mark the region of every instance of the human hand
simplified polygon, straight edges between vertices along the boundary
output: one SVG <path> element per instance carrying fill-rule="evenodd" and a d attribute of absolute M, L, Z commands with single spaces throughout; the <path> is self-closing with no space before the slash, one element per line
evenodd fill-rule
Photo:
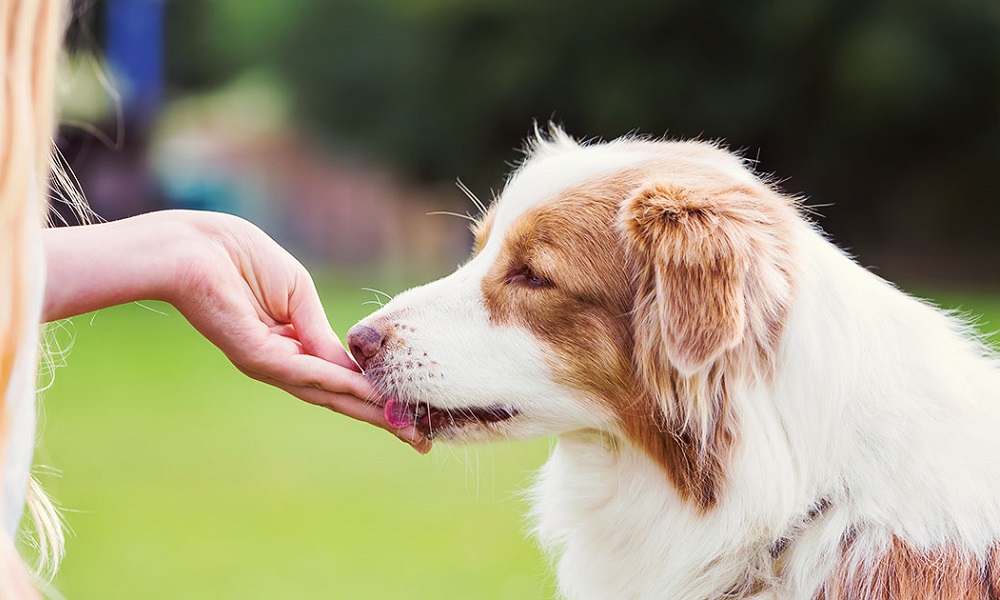
<path fill-rule="evenodd" d="M 199 251 L 190 253 L 179 264 L 177 292 L 172 302 L 199 332 L 223 351 L 236 367 L 249 376 L 282 389 L 306 401 L 389 430 L 421 452 L 429 451 L 431 445 L 411 426 L 397 431 L 387 423 L 382 407 L 374 402 L 379 396 L 344 349 L 328 322 L 311 277 L 302 265 L 262 231 L 245 220 L 230 215 L 207 213 L 180 213 L 199 233 L 200 244 L 192 244 Z"/>
<path fill-rule="evenodd" d="M 170 302 L 244 374 L 284 390 L 305 401 L 381 427 L 425 454 L 431 446 L 412 426 L 397 430 L 386 421 L 378 393 L 363 377 L 329 325 L 310 275 L 297 260 L 253 224 L 228 214 L 190 211 L 164 211 L 106 224 L 71 230 L 51 230 L 46 245 L 49 251 L 50 283 L 46 299 L 46 320 L 136 299 L 158 299 Z M 72 251 L 79 253 L 96 244 L 95 252 L 112 253 L 105 263 L 115 270 L 95 277 L 103 285 L 93 286 L 95 278 L 75 269 L 66 255 Z M 93 297 L 102 290 L 110 290 L 112 297 Z M 92 257 L 87 264 L 102 263 Z M 77 279 L 86 285 L 72 286 Z"/>

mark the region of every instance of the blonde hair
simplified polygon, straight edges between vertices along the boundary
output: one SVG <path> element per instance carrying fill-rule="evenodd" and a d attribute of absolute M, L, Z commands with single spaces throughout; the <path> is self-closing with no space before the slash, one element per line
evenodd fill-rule
<path fill-rule="evenodd" d="M 40 324 L 31 321 L 30 294 L 38 282 L 26 260 L 28 245 L 45 222 L 52 150 L 51 137 L 55 123 L 54 82 L 65 16 L 63 0 L 3 0 L 0 4 L 0 74 L 4 75 L 0 89 L 0 466 L 10 435 L 10 418 L 7 394 L 18 357 L 35 349 L 22 347 L 27 332 Z M 30 575 L 7 533 L 0 531 L 0 600 L 16 600 L 38 597 Z M 33 486 L 30 512 L 34 515 L 47 503 Z M 39 528 L 39 537 L 43 539 L 53 523 L 50 512 Z M 0 485 L 5 481 L 0 472 Z M 52 555 L 59 557 L 61 549 Z"/>

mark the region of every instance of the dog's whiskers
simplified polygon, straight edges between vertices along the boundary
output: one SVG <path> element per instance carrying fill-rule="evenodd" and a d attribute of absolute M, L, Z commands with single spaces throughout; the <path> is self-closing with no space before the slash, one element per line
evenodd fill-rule
<path fill-rule="evenodd" d="M 463 193 L 474 205 L 480 214 L 485 214 L 487 210 L 485 205 L 469 187 L 459 179 L 455 181 L 457 186 Z"/>
<path fill-rule="evenodd" d="M 360 289 L 364 291 L 370 292 L 377 295 L 382 296 L 391 301 L 394 297 L 394 296 L 383 291 L 377 289 L 375 288 L 365 287 Z"/>
<path fill-rule="evenodd" d="M 436 215 L 443 215 L 456 217 L 464 219 L 474 223 L 476 222 L 476 219 L 470 215 L 464 214 L 448 211 L 431 211 L 431 212 L 424 213 L 429 216 Z"/>

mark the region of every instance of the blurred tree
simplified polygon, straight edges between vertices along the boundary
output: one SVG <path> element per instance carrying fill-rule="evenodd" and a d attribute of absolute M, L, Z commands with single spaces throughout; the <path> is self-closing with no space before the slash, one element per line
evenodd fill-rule
<path fill-rule="evenodd" d="M 172 3 L 169 63 L 175 84 L 186 88 L 215 84 L 248 68 L 270 68 L 290 85 L 301 121 L 338 143 L 350 144 L 426 180 L 464 178 L 478 190 L 502 185 L 503 163 L 519 159 L 515 150 L 531 129 L 531 121 L 555 119 L 574 135 L 612 138 L 632 131 L 676 137 L 722 138 L 760 161 L 760 169 L 794 177 L 784 187 L 824 206 L 824 226 L 848 247 L 915 249 L 946 245 L 997 263 L 1000 210 L 1000 3 L 975 0 L 880 0 L 857 3 L 818 0 L 723 3 L 686 0 L 600 2 L 593 0 L 265 0 L 258 2 L 178 0 Z"/>

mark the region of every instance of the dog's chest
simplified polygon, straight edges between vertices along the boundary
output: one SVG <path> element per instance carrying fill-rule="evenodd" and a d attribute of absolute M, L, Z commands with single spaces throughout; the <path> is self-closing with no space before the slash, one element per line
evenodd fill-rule
<path fill-rule="evenodd" d="M 731 524 L 723 513 L 707 517 L 677 495 L 662 472 L 634 448 L 614 448 L 595 434 L 576 434 L 562 437 L 540 473 L 533 491 L 535 532 L 543 548 L 558 558 L 557 570 L 560 592 L 571 599 L 624 598 L 648 599 L 673 598 L 713 598 L 736 588 L 758 587 L 748 580 L 748 569 L 763 559 L 732 536 Z M 764 597 L 752 593 L 738 597 Z"/>

